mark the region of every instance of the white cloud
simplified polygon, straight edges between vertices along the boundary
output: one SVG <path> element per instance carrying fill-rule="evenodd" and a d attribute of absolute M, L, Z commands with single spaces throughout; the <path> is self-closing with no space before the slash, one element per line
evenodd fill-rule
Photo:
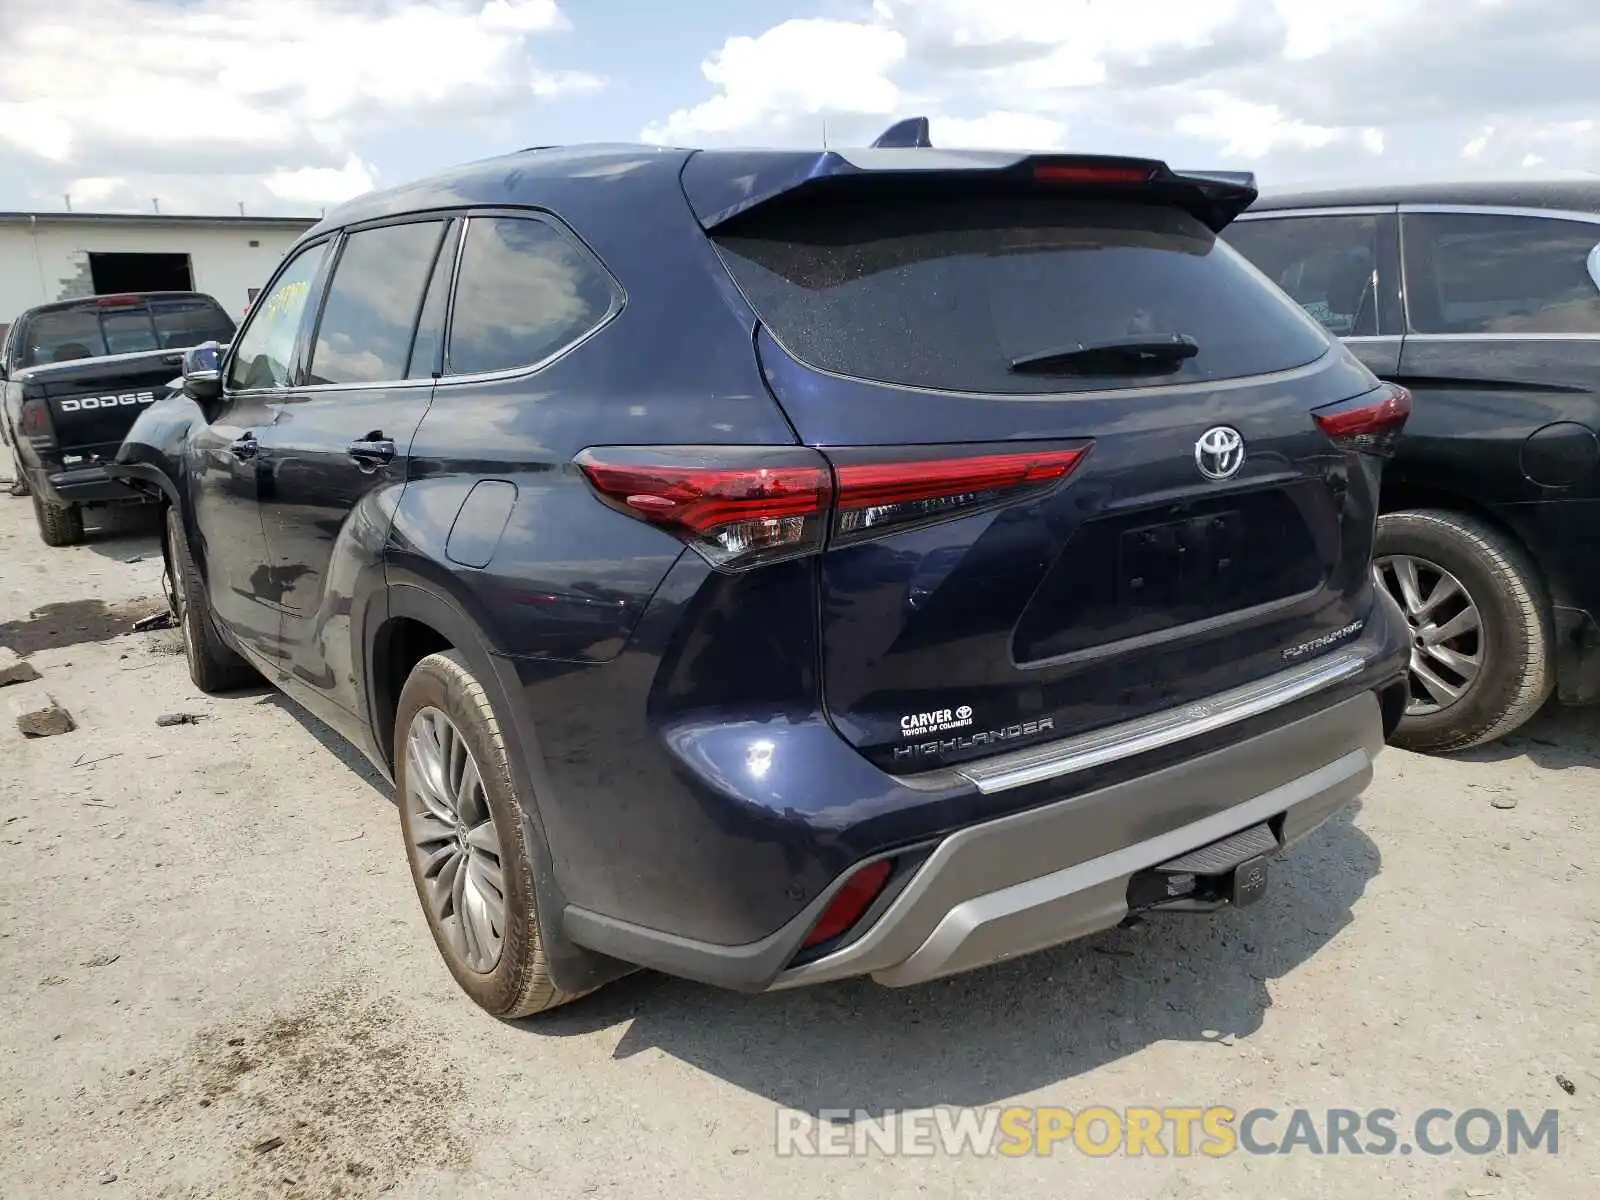
<path fill-rule="evenodd" d="M 930 138 L 935 145 L 958 149 L 1052 149 L 1064 146 L 1067 128 L 1064 122 L 1035 114 L 998 110 L 976 118 L 937 117 L 930 120 Z"/>
<path fill-rule="evenodd" d="M 374 184 L 371 168 L 351 161 L 361 137 L 375 130 L 426 121 L 452 121 L 493 114 L 515 102 L 595 91 L 604 81 L 589 73 L 541 70 L 528 59 L 534 39 L 570 28 L 555 0 L 238 0 L 2 0 L 5 50 L 0 89 L 0 174 L 14 161 L 41 190 L 92 165 L 98 177 L 251 179 L 254 194 L 316 205 L 347 198 L 353 183 Z"/>
<path fill-rule="evenodd" d="M 817 141 L 818 123 L 792 117 L 827 112 L 830 129 L 866 139 L 894 118 L 929 113 L 936 145 L 998 145 L 1144 154 L 1198 166 L 1245 165 L 1268 179 L 1371 178 L 1381 171 L 1447 171 L 1492 123 L 1499 129 L 1467 161 L 1517 171 L 1531 154 L 1559 171 L 1600 167 L 1600 134 L 1577 128 L 1592 109 L 1592 66 L 1600 57 L 1600 7 L 1589 0 L 1342 0 L 1337 4 L 1290 0 L 876 0 L 853 19 L 784 22 L 755 37 L 730 38 L 705 61 L 710 97 L 646 127 L 647 139 L 712 144 Z"/>
<path fill-rule="evenodd" d="M 903 93 L 888 75 L 906 56 L 906 40 L 899 32 L 876 25 L 825 19 L 786 20 L 757 37 L 733 37 L 701 65 L 703 74 L 717 91 L 708 101 L 680 110 L 642 131 L 646 142 L 671 143 L 745 132 L 806 117 L 818 118 L 831 113 L 890 115 L 899 107 Z"/>
<path fill-rule="evenodd" d="M 340 169 L 309 167 L 275 172 L 264 180 L 265 188 L 279 198 L 309 205 L 324 202 L 339 203 L 372 190 L 376 183 L 371 167 L 352 155 Z"/>

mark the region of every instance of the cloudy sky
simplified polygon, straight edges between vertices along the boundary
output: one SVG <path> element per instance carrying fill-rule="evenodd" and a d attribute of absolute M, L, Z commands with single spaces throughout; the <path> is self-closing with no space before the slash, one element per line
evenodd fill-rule
<path fill-rule="evenodd" d="M 1078 149 L 1156 155 L 1180 166 L 1254 169 L 1268 185 L 1322 180 L 1600 172 L 1600 116 L 1593 102 L 1600 51 L 1600 2 L 1588 0 L 686 0 L 82 0 L 0 0 L 0 209 L 60 210 L 69 194 L 75 209 L 205 212 L 303 213 L 452 164 L 538 143 L 642 140 L 686 145 L 813 144 L 863 144 L 898 116 L 930 115 L 936 145 Z"/>

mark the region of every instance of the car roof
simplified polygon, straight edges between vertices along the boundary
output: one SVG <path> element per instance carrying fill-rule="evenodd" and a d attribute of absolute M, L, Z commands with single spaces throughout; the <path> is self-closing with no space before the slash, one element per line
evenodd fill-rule
<path fill-rule="evenodd" d="M 1324 188 L 1286 188 L 1265 191 L 1249 212 L 1277 211 L 1312 208 L 1422 204 L 1543 209 L 1582 212 L 1600 212 L 1600 178 L 1591 179 L 1388 183 L 1364 186 L 1348 185 Z"/>

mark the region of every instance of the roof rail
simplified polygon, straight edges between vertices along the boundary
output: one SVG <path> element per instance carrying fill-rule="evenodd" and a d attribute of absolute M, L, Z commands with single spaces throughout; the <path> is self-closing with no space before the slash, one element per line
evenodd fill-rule
<path fill-rule="evenodd" d="M 872 148 L 932 148 L 929 119 L 925 117 L 913 117 L 899 121 L 888 128 L 871 144 Z"/>

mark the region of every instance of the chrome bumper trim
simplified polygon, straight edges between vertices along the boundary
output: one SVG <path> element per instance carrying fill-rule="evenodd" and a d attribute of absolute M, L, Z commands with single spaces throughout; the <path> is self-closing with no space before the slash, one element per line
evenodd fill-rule
<path fill-rule="evenodd" d="M 953 772 L 987 795 L 1045 781 L 1111 763 L 1213 731 L 1262 714 L 1356 676 L 1366 668 L 1366 656 L 1358 650 L 1345 650 L 1188 704 L 1040 746 L 1026 748 L 953 768 Z"/>

